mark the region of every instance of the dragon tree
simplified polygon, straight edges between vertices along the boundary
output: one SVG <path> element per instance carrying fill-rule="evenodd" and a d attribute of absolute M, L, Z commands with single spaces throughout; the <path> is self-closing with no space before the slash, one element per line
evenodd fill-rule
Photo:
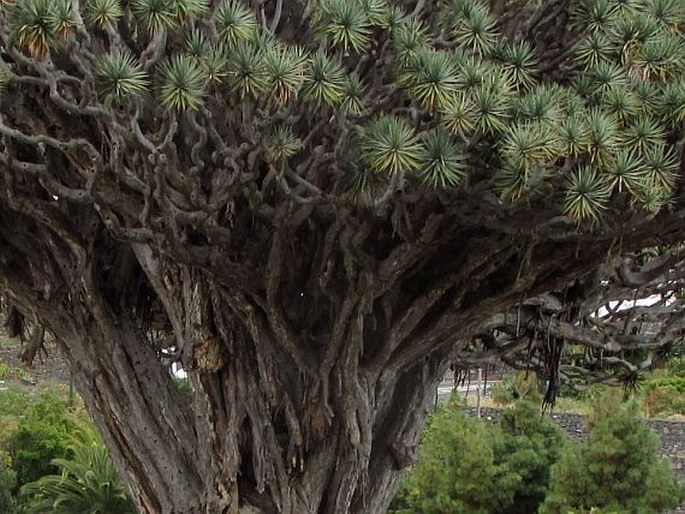
<path fill-rule="evenodd" d="M 0 290 L 10 306 L 54 336 L 69 360 L 76 383 L 141 513 L 374 514 L 384 512 L 414 451 L 438 381 L 451 363 L 461 368 L 495 360 L 539 367 L 550 377 L 550 402 L 559 379 L 607 368 L 615 376 L 634 376 L 684 334 L 681 300 L 685 202 L 682 185 L 685 114 L 685 5 L 673 0 L 0 0 Z M 180 395 L 166 367 L 178 361 L 188 373 L 193 399 Z M 616 301 L 657 297 L 652 310 L 634 302 L 624 310 Z M 572 361 L 562 361 L 565 346 L 589 350 Z M 610 299 L 608 317 L 591 314 Z"/>

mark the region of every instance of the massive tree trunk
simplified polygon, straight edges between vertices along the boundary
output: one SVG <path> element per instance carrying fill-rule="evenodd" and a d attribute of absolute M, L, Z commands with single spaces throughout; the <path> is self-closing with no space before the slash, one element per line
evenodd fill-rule
<path fill-rule="evenodd" d="M 609 238 L 586 242 L 581 255 L 574 240 L 524 244 L 515 236 L 460 227 L 447 217 L 428 215 L 413 240 L 392 239 L 382 255 L 368 255 L 388 227 L 328 222 L 312 231 L 291 232 L 288 227 L 279 228 L 262 251 L 251 250 L 260 260 L 246 276 L 221 253 L 208 258 L 205 265 L 183 264 L 178 252 L 145 244 L 121 244 L 100 229 L 90 237 L 101 246 L 69 245 L 49 231 L 44 231 L 44 253 L 36 252 L 29 238 L 8 238 L 7 221 L 22 222 L 4 213 L 0 226 L 5 259 L 0 265 L 0 285 L 24 312 L 37 312 L 62 346 L 72 366 L 75 381 L 142 513 L 305 513 L 384 513 L 397 487 L 403 469 L 415 459 L 417 440 L 434 398 L 434 390 L 456 349 L 464 351 L 470 335 L 495 312 L 502 312 L 525 297 L 552 289 L 590 270 L 613 243 Z M 179 359 L 190 374 L 192 402 L 181 396 L 161 360 Z M 159 317 L 174 342 L 160 347 L 150 335 L 151 317 Z M 32 263 L 11 274 L 18 259 Z M 439 230 L 452 230 L 453 238 L 437 237 Z M 635 232 L 632 240 L 643 242 L 647 234 Z"/>

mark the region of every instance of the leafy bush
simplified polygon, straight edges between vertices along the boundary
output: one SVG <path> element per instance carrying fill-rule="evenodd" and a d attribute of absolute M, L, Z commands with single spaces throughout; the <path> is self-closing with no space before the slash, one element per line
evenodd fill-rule
<path fill-rule="evenodd" d="M 16 486 L 16 473 L 8 466 L 8 456 L 0 453 L 0 512 L 5 513 L 9 513 L 13 512 L 16 506 L 16 501 L 13 495 L 14 490 Z"/>
<path fill-rule="evenodd" d="M 499 433 L 495 439 L 494 448 L 495 462 L 507 467 L 509 476 L 518 476 L 512 502 L 497 512 L 513 514 L 528 514 L 535 511 L 545 498 L 549 484 L 551 466 L 558 461 L 563 451 L 569 443 L 566 433 L 551 420 L 540 415 L 539 407 L 540 403 L 534 397 L 528 400 L 519 401 L 514 407 L 503 411 L 497 429 Z"/>
<path fill-rule="evenodd" d="M 680 357 L 669 360 L 667 368 L 669 373 L 673 376 L 685 378 L 685 356 Z"/>
<path fill-rule="evenodd" d="M 49 512 L 55 514 L 87 513 L 92 514 L 136 514 L 136 509 L 128 496 L 104 445 L 93 428 L 77 431 L 77 436 L 69 445 L 71 457 L 54 459 L 50 462 L 58 469 L 57 474 L 47 475 L 34 482 L 22 486 L 22 495 L 30 498 L 25 510 L 28 514 Z"/>
<path fill-rule="evenodd" d="M 8 378 L 11 374 L 11 369 L 9 365 L 7 363 L 0 359 L 0 379 L 4 379 Z"/>
<path fill-rule="evenodd" d="M 8 441 L 9 451 L 12 461 L 12 467 L 16 471 L 18 486 L 34 481 L 46 474 L 54 472 L 56 468 L 51 463 L 52 459 L 67 457 L 70 434 L 77 428 L 78 424 L 76 417 L 69 412 L 65 403 L 55 396 L 45 395 L 36 403 L 30 406 L 26 417 L 21 420 L 16 430 Z"/>
<path fill-rule="evenodd" d="M 174 382 L 182 397 L 188 401 L 192 401 L 192 392 L 188 378 L 173 377 Z"/>
<path fill-rule="evenodd" d="M 502 406 L 509 405 L 515 400 L 513 392 L 512 385 L 510 380 L 505 379 L 493 385 L 490 391 L 490 396 L 495 404 Z"/>
<path fill-rule="evenodd" d="M 685 415 L 685 394 L 679 392 L 673 388 L 668 387 L 652 388 L 646 394 L 644 400 L 644 406 L 649 417 L 657 417 L 675 415 Z"/>
<path fill-rule="evenodd" d="M 0 390 L 0 416 L 21 416 L 26 412 L 31 401 L 27 394 L 16 389 L 8 388 L 9 389 Z"/>
<path fill-rule="evenodd" d="M 666 461 L 658 456 L 659 439 L 638 416 L 640 407 L 636 401 L 622 402 L 617 394 L 607 394 L 595 400 L 592 413 L 586 421 L 591 434 L 577 449 L 567 448 L 558 463 L 552 467 L 551 485 L 549 493 L 540 510 L 541 514 L 589 513 L 593 507 L 603 509 L 602 512 L 616 512 L 636 514 L 659 513 L 666 509 L 677 507 L 685 496 L 685 492 Z"/>
<path fill-rule="evenodd" d="M 550 467 L 559 457 L 567 442 L 565 434 L 551 420 L 540 417 L 537 403 L 533 401 L 521 401 L 513 408 L 503 412 L 499 426 L 470 417 L 453 403 L 440 410 L 431 418 L 421 445 L 421 458 L 405 481 L 404 487 L 393 506 L 396 512 L 420 512 L 424 514 L 443 514 L 476 513 L 527 514 L 535 511 L 544 498 L 550 475 Z"/>

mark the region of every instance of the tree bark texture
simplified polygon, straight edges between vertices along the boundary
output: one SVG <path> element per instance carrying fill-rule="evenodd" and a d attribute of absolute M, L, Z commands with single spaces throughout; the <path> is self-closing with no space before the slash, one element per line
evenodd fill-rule
<path fill-rule="evenodd" d="M 265 513 L 382 513 L 391 501 L 404 468 L 415 458 L 418 438 L 434 398 L 434 389 L 453 356 L 494 312 L 503 312 L 525 297 L 558 287 L 587 272 L 612 250 L 613 237 L 588 239 L 579 253 L 577 241 L 538 241 L 487 230 L 473 230 L 447 215 L 426 214 L 411 241 L 394 237 L 389 225 L 355 216 L 325 219 L 303 231 L 284 224 L 273 230 L 270 238 L 251 238 L 248 230 L 232 250 L 246 252 L 241 260 L 218 251 L 185 265 L 177 248 L 117 242 L 88 209 L 64 224 L 79 223 L 93 231 L 74 241 L 0 206 L 0 286 L 24 312 L 36 312 L 63 347 L 72 366 L 75 381 L 142 513 Z M 153 317 L 160 317 L 173 335 L 172 350 L 189 372 L 193 401 L 184 400 L 159 358 L 164 356 L 149 335 Z M 623 239 L 624 246 L 643 243 L 652 235 L 636 229 Z M 28 235 L 16 237 L 22 226 Z"/>

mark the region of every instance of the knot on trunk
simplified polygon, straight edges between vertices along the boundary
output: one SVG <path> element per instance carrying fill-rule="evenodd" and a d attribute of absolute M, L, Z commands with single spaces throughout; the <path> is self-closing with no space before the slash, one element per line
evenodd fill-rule
<path fill-rule="evenodd" d="M 417 459 L 417 449 L 416 445 L 408 445 L 398 442 L 389 446 L 389 452 L 391 456 L 394 468 L 398 470 L 402 470 L 413 464 Z"/>

